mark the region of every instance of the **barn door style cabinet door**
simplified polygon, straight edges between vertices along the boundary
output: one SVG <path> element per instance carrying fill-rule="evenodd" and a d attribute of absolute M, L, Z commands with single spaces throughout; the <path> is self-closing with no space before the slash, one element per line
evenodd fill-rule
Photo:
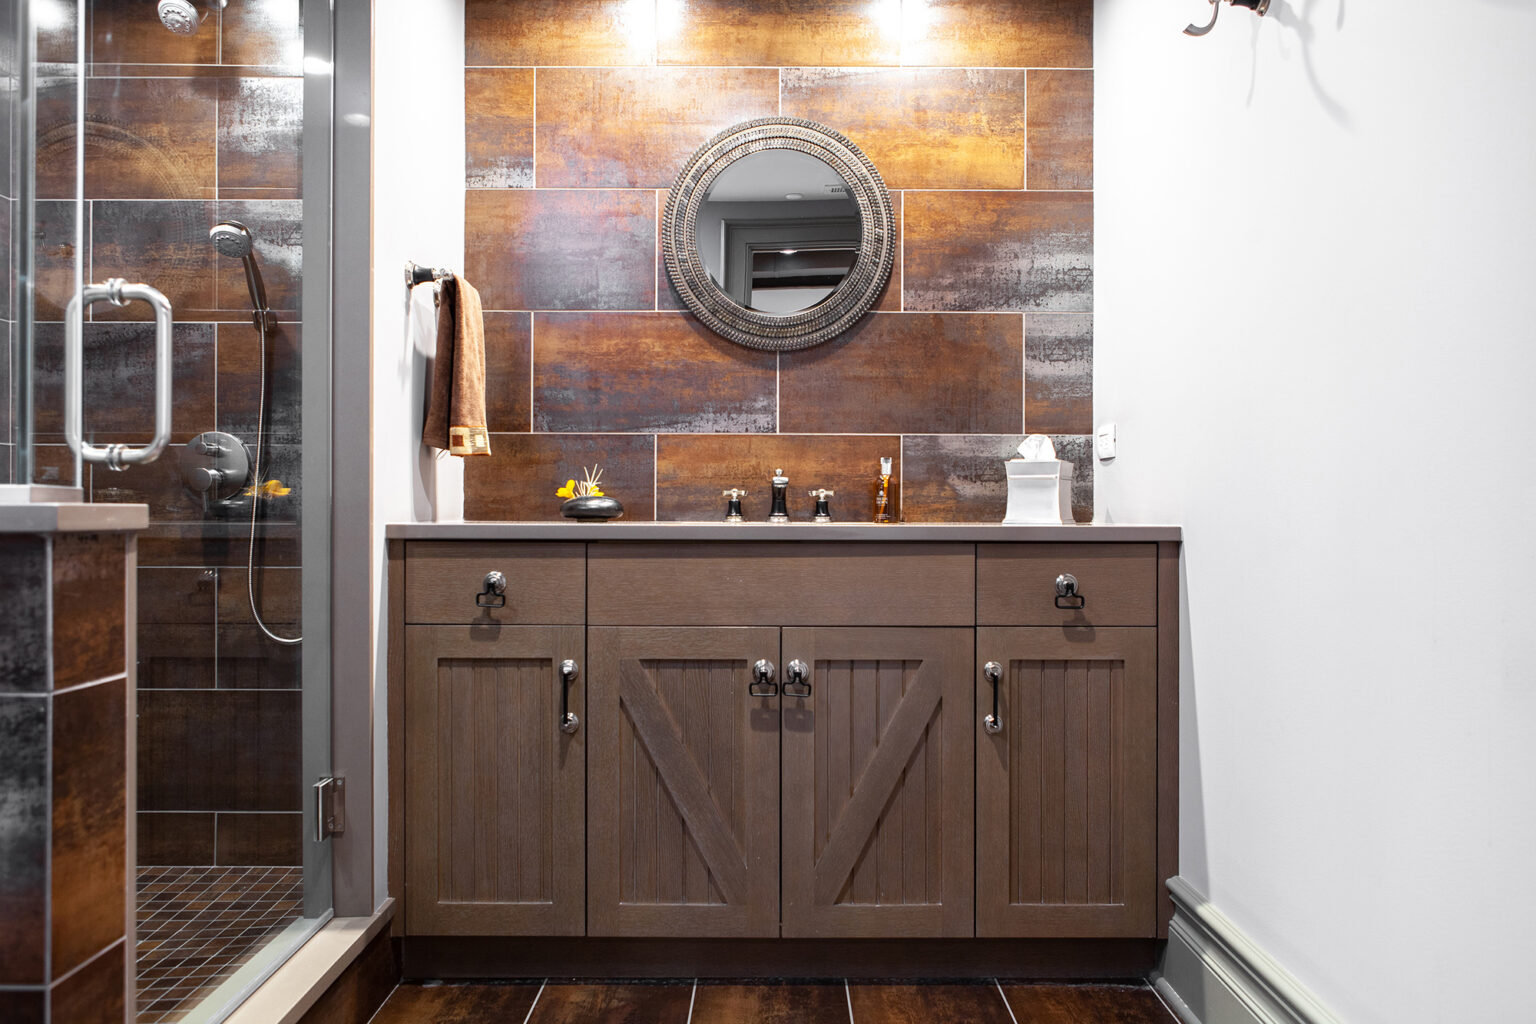
<path fill-rule="evenodd" d="M 797 685 L 788 674 L 782 702 L 784 771 L 782 793 L 784 937 L 955 937 L 972 935 L 972 696 L 969 683 L 973 631 L 962 628 L 785 628 L 782 647 L 788 671 L 805 676 L 806 697 L 790 695 Z"/>
<path fill-rule="evenodd" d="M 618 627 L 589 629 L 591 730 L 588 931 L 593 936 L 671 936 L 764 937 L 778 935 L 779 849 L 778 822 L 780 735 L 776 672 L 767 667 L 779 658 L 779 630 L 770 627 Z"/>
<path fill-rule="evenodd" d="M 407 634 L 406 755 L 408 760 L 406 842 L 408 911 L 413 928 L 427 935 L 580 935 L 584 932 L 585 732 L 586 703 L 581 682 L 582 626 L 412 626 Z"/>

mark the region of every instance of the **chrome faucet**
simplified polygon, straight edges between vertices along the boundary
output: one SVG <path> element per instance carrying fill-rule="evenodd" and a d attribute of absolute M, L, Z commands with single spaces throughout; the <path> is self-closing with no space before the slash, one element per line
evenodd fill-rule
<path fill-rule="evenodd" d="M 775 474 L 772 480 L 772 505 L 768 521 L 772 523 L 786 523 L 790 521 L 787 509 L 787 492 L 788 478 L 783 475 L 784 471 L 780 468 L 775 470 Z"/>

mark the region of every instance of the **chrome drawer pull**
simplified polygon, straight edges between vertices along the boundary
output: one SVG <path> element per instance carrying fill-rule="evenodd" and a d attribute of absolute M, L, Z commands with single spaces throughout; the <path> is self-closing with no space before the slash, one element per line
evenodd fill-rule
<path fill-rule="evenodd" d="M 756 697 L 768 697 L 778 695 L 779 691 L 775 678 L 776 670 L 774 664 L 766 659 L 756 661 L 752 668 L 752 680 L 749 686 L 749 695 Z"/>
<path fill-rule="evenodd" d="M 506 577 L 499 571 L 491 571 L 484 577 L 484 588 L 476 597 L 476 605 L 483 608 L 504 607 L 506 603 L 505 593 L 507 585 Z"/>
<path fill-rule="evenodd" d="M 1086 605 L 1086 598 L 1078 592 L 1078 581 L 1074 575 L 1065 573 L 1057 576 L 1055 583 L 1056 594 L 1055 605 L 1058 609 L 1069 610 L 1082 610 Z"/>
<path fill-rule="evenodd" d="M 984 717 L 983 723 L 985 731 L 989 734 L 995 735 L 1003 731 L 1003 723 L 999 713 L 999 686 L 1002 675 L 1002 668 L 1000 664 L 994 661 L 989 661 L 984 666 L 983 673 L 986 680 L 990 683 L 992 690 L 992 712 Z"/>
<path fill-rule="evenodd" d="M 785 695 L 800 698 L 809 698 L 812 693 L 812 687 L 810 681 L 811 672 L 809 666 L 803 661 L 796 659 L 790 662 L 786 668 L 786 677 L 782 691 Z"/>
<path fill-rule="evenodd" d="M 578 663 L 570 659 L 562 660 L 559 668 L 561 680 L 561 709 L 559 723 L 560 730 L 567 734 L 573 734 L 578 731 L 580 724 L 578 716 L 569 710 L 569 690 L 579 673 Z"/>

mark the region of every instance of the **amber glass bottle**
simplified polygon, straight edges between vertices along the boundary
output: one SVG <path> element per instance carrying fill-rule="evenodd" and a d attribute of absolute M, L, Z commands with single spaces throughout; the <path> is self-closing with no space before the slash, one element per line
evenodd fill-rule
<path fill-rule="evenodd" d="M 892 473 L 892 458 L 882 458 L 879 474 L 873 483 L 874 512 L 872 521 L 876 523 L 893 523 L 898 521 L 897 492 L 897 482 Z"/>

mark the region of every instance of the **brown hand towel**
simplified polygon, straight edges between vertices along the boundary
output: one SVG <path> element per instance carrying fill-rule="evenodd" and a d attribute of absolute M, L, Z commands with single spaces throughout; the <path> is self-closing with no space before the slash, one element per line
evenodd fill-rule
<path fill-rule="evenodd" d="M 443 282 L 438 314 L 436 355 L 428 409 L 424 426 L 423 442 L 431 446 L 446 449 L 452 456 L 491 455 L 485 411 L 485 341 L 481 302 L 478 291 L 459 275 Z"/>

